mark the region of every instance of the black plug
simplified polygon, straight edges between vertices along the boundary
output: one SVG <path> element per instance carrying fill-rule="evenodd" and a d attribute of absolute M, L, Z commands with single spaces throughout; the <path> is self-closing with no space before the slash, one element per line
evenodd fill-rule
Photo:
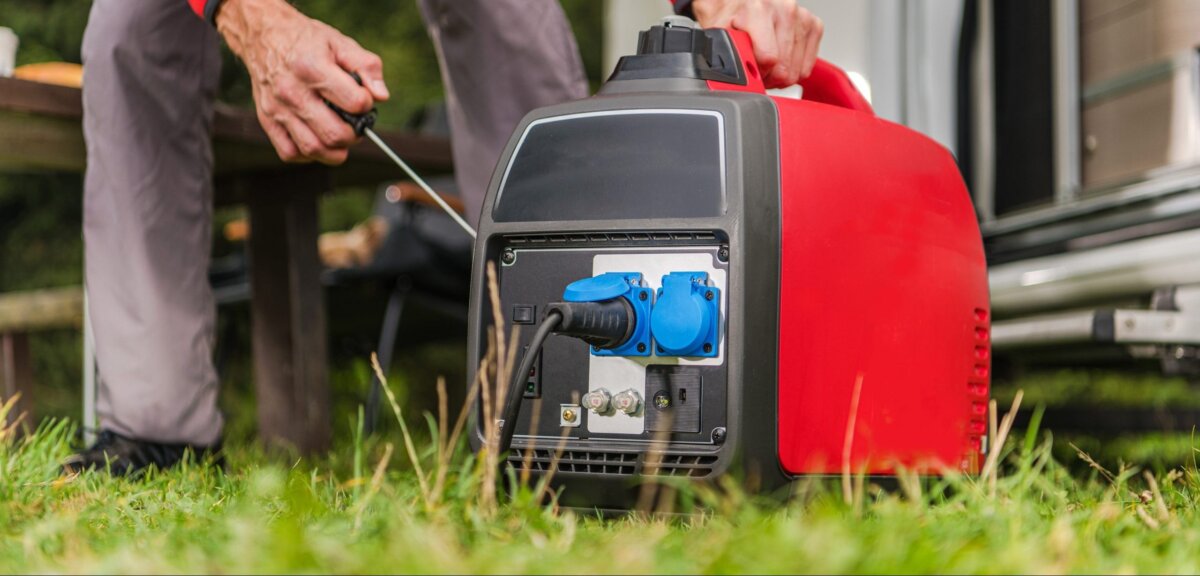
<path fill-rule="evenodd" d="M 563 317 L 554 333 L 577 338 L 596 348 L 603 349 L 611 349 L 619 347 L 630 340 L 636 327 L 635 313 L 631 304 L 623 296 L 614 299 L 592 302 L 562 302 L 552 303 L 547 306 L 547 312 L 556 311 Z"/>

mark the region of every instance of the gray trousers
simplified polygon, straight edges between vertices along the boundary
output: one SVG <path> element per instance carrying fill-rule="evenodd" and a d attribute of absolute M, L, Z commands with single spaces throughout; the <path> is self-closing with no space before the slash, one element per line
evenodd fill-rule
<path fill-rule="evenodd" d="M 86 284 L 100 377 L 97 406 L 101 427 L 134 438 L 162 442 L 210 445 L 220 438 L 224 421 L 217 405 L 218 382 L 213 363 L 215 305 L 207 277 L 211 246 L 212 186 L 211 125 L 220 68 L 219 38 L 212 28 L 194 16 L 183 0 L 94 0 L 84 40 L 84 130 L 88 155 L 84 203 Z M 578 51 L 566 19 L 555 0 L 421 0 L 421 9 L 439 55 L 449 107 L 458 182 L 472 221 L 477 221 L 494 164 L 516 123 L 530 109 L 586 96 L 586 84 Z"/>

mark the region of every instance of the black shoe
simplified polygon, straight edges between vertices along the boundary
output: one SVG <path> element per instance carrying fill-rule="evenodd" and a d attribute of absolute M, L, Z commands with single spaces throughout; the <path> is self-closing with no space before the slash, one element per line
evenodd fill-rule
<path fill-rule="evenodd" d="M 187 444 L 168 444 L 130 439 L 107 430 L 102 430 L 92 446 L 67 458 L 62 465 L 63 473 L 72 474 L 92 469 L 105 470 L 116 476 L 130 475 L 142 471 L 151 466 L 164 470 L 179 464 L 189 452 L 195 462 L 209 462 L 220 467 L 224 468 L 224 459 L 220 452 L 220 445 L 204 447 Z"/>

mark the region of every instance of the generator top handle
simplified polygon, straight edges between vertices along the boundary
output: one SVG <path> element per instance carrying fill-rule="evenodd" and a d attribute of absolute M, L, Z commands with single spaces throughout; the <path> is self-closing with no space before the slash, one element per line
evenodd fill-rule
<path fill-rule="evenodd" d="M 872 106 L 856 88 L 846 72 L 836 65 L 818 57 L 809 76 L 798 83 L 803 89 L 803 100 L 822 103 L 874 115 Z M 740 90 L 766 93 L 756 62 L 746 59 L 744 67 L 750 80 L 743 86 L 735 84 L 716 82 L 721 90 Z M 752 41 L 745 32 L 731 28 L 725 30 L 735 45 L 737 54 L 753 56 Z"/>

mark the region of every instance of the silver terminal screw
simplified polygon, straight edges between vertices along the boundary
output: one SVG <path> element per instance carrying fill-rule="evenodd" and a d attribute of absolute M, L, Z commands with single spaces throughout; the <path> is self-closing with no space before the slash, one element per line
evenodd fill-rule
<path fill-rule="evenodd" d="M 629 415 L 635 414 L 639 410 L 641 402 L 640 394 L 632 389 L 628 389 L 613 396 L 612 403 L 616 410 Z"/>
<path fill-rule="evenodd" d="M 601 414 L 609 411 L 610 407 L 611 399 L 610 393 L 605 389 L 601 388 L 590 392 L 584 395 L 581 401 L 584 407 L 597 414 Z"/>

